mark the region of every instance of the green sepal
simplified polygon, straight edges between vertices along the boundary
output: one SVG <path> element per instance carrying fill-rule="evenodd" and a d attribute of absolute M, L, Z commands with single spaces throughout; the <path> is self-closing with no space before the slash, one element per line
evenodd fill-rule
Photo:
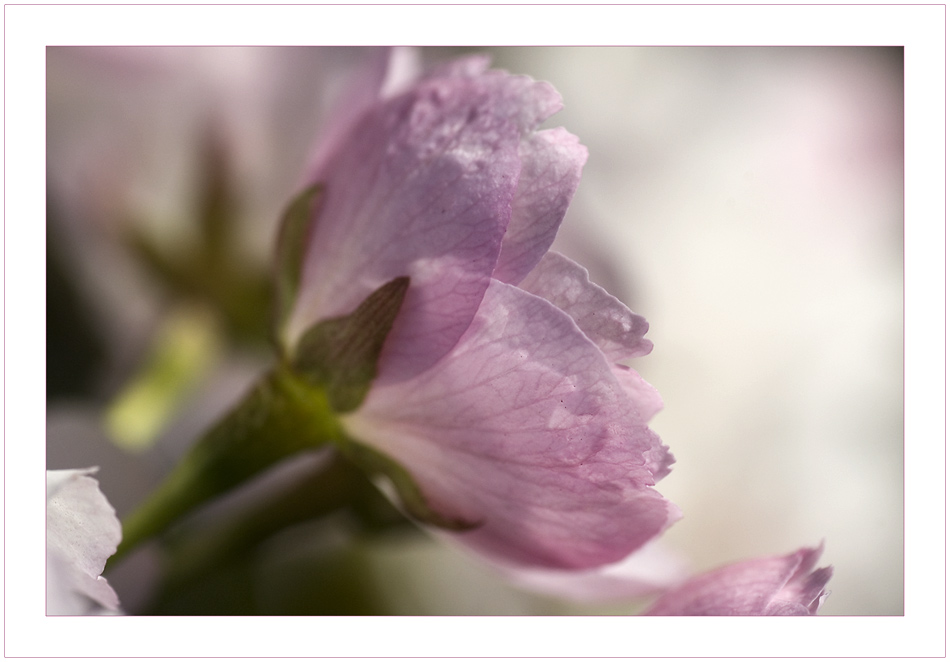
<path fill-rule="evenodd" d="M 326 390 L 332 409 L 339 414 L 357 409 L 365 398 L 376 375 L 379 356 L 408 290 L 410 278 L 400 277 L 390 281 L 372 293 L 349 315 L 325 320 L 315 325 L 305 332 L 295 348 L 291 364 L 294 370 L 309 382 Z"/>
<path fill-rule="evenodd" d="M 420 522 L 439 528 L 455 531 L 464 531 L 476 528 L 483 523 L 479 521 L 468 521 L 461 518 L 446 517 L 432 508 L 413 477 L 403 466 L 388 456 L 366 445 L 344 436 L 336 441 L 337 448 L 352 462 L 369 475 L 383 475 L 389 480 L 399 496 L 401 504 L 407 513 Z"/>
<path fill-rule="evenodd" d="M 204 141 L 200 159 L 198 197 L 194 205 L 194 213 L 178 223 L 161 222 L 163 219 L 133 216 L 120 223 L 124 238 L 137 259 L 174 298 L 206 306 L 219 317 L 222 330 L 230 340 L 257 345 L 270 340 L 271 326 L 268 314 L 272 308 L 273 281 L 270 269 L 246 253 L 240 240 L 239 202 L 225 142 L 215 132 L 209 132 Z"/>
<path fill-rule="evenodd" d="M 293 199 L 283 215 L 278 232 L 275 279 L 276 283 L 275 310 L 275 336 L 280 340 L 283 336 L 284 327 L 291 313 L 297 297 L 311 225 L 323 196 L 323 184 L 317 183 L 307 188 Z"/>

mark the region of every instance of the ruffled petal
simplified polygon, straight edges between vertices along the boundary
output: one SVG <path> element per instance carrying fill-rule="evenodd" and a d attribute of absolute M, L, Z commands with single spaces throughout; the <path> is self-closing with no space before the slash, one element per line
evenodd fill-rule
<path fill-rule="evenodd" d="M 826 594 L 824 588 L 833 573 L 830 567 L 812 570 L 822 550 L 820 546 L 816 548 L 804 548 L 785 556 L 749 560 L 724 567 L 694 578 L 663 596 L 647 611 L 647 615 L 814 615 Z"/>
<path fill-rule="evenodd" d="M 471 321 L 488 284 L 510 216 L 521 165 L 519 148 L 522 138 L 561 102 L 550 85 L 494 71 L 475 75 L 476 66 L 424 79 L 406 93 L 379 104 L 362 118 L 325 169 L 325 197 L 314 221 L 304 266 L 300 297 L 291 324 L 291 340 L 318 320 L 351 312 L 368 294 L 395 277 L 410 276 L 412 284 L 380 364 L 380 381 L 404 379 L 429 367 L 455 344 Z"/>
<path fill-rule="evenodd" d="M 627 366 L 615 363 L 612 367 L 615 377 L 620 385 L 628 393 L 630 402 L 644 423 L 648 423 L 663 406 L 662 399 L 656 389 L 648 383 L 633 369 Z M 658 444 L 645 454 L 647 465 L 657 481 L 670 473 L 672 465 L 676 460 L 666 445 Z"/>
<path fill-rule="evenodd" d="M 511 563 L 560 568 L 589 568 L 620 560 L 679 518 L 679 510 L 651 488 L 655 480 L 645 455 L 656 453 L 661 443 L 643 423 L 601 352 L 581 333 L 569 317 L 548 302 L 509 285 L 493 280 L 475 318 L 454 349 L 429 371 L 401 384 L 374 386 L 360 410 L 342 419 L 349 434 L 399 462 L 414 478 L 433 509 L 449 517 L 482 524 L 476 530 L 457 534 L 460 541 L 485 554 Z"/>
<path fill-rule="evenodd" d="M 587 270 L 557 252 L 548 252 L 519 285 L 522 289 L 546 299 L 568 314 L 588 337 L 601 349 L 610 361 L 617 362 L 628 358 L 646 355 L 652 350 L 652 342 L 643 337 L 650 327 L 645 319 L 629 310 L 623 303 L 589 280 Z"/>
<path fill-rule="evenodd" d="M 97 469 L 47 471 L 47 531 L 48 607 L 49 613 L 77 613 L 72 610 L 78 605 L 91 607 L 91 603 L 112 611 L 118 607 L 118 598 L 101 574 L 109 557 L 114 554 L 121 539 L 121 526 L 112 507 L 100 491 L 96 480 L 90 477 Z"/>
<path fill-rule="evenodd" d="M 551 246 L 580 180 L 582 168 L 588 157 L 588 151 L 577 138 L 560 127 L 532 134 L 521 145 L 522 167 L 511 218 L 493 276 L 498 280 L 516 285 L 535 267 Z"/>
<path fill-rule="evenodd" d="M 642 378 L 637 371 L 625 365 L 615 364 L 613 368 L 615 376 L 623 387 L 627 390 L 642 419 L 647 422 L 653 418 L 663 407 L 663 401 L 657 390 Z"/>

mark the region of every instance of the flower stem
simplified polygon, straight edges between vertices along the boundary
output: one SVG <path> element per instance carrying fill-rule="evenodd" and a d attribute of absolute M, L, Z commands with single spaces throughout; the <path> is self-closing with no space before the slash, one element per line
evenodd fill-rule
<path fill-rule="evenodd" d="M 325 392 L 303 381 L 281 365 L 265 376 L 240 404 L 207 432 L 195 445 L 157 490 L 123 522 L 123 540 L 110 562 L 114 563 L 141 543 L 161 533 L 177 520 L 203 503 L 236 487 L 280 460 L 305 450 L 315 449 L 342 437 L 342 430 L 329 405 Z"/>

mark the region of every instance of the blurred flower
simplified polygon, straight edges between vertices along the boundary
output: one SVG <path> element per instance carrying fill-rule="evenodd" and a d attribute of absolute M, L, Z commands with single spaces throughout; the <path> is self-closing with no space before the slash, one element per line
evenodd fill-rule
<path fill-rule="evenodd" d="M 100 490 L 97 481 L 89 476 L 97 470 L 91 469 L 47 471 L 47 613 L 51 615 L 80 615 L 118 613 L 118 597 L 101 574 L 109 557 L 114 553 L 121 538 L 121 527 L 114 510 Z"/>
<path fill-rule="evenodd" d="M 309 149 L 319 135 L 331 144 L 334 131 L 347 123 L 345 109 L 384 86 L 390 69 L 385 49 L 287 48 L 53 47 L 47 53 L 47 161 L 50 238 L 64 254 L 64 264 L 97 331 L 103 332 L 108 368 L 130 370 L 124 362 L 137 359 L 171 303 L 197 303 L 209 307 L 230 340 L 262 344 L 266 339 L 271 247 L 281 208 L 301 183 L 298 179 L 312 156 Z"/>
<path fill-rule="evenodd" d="M 815 549 L 803 548 L 789 555 L 744 561 L 715 570 L 692 579 L 662 596 L 646 613 L 646 615 L 760 615 L 772 616 L 795 615 L 815 615 L 826 596 L 825 586 L 832 576 L 832 567 L 828 567 L 812 570 L 823 549 L 820 545 Z"/>
<path fill-rule="evenodd" d="M 519 564 L 557 568 L 588 568 L 620 560 L 678 519 L 679 511 L 651 487 L 668 472 L 673 458 L 646 423 L 661 406 L 659 395 L 632 370 L 616 362 L 650 352 L 646 322 L 589 280 L 586 271 L 563 256 L 548 251 L 577 185 L 588 151 L 562 128 L 537 130 L 539 124 L 561 108 L 561 98 L 549 84 L 488 69 L 486 58 L 462 59 L 429 73 L 403 93 L 383 98 L 367 109 L 338 147 L 315 164 L 313 180 L 322 184 L 322 196 L 309 228 L 297 301 L 282 335 L 289 348 L 316 325 L 348 314 L 396 279 L 408 276 L 410 284 L 378 360 L 376 376 L 364 401 L 340 418 L 347 435 L 396 462 L 409 473 L 425 504 L 407 497 L 406 485 L 394 480 L 409 511 L 426 521 L 467 528 L 456 539 L 488 556 Z"/>
<path fill-rule="evenodd" d="M 216 141 L 237 199 L 231 210 L 243 230 L 254 236 L 244 245 L 262 259 L 271 243 L 275 223 L 282 206 L 299 184 L 298 178 L 311 156 L 309 148 L 321 134 L 326 142 L 337 126 L 345 126 L 347 114 L 334 111 L 352 105 L 383 86 L 390 67 L 385 49 L 348 48 L 116 47 L 56 47 L 48 49 L 48 162 L 51 189 L 69 203 L 69 222 L 80 223 L 86 232 L 132 222 L 146 225 L 160 243 L 187 237 L 203 187 L 208 183 L 202 171 L 208 145 Z"/>
<path fill-rule="evenodd" d="M 403 58 L 388 58 L 386 49 L 282 48 L 54 47 L 47 53 L 49 239 L 61 257 L 68 285 L 76 287 L 83 315 L 103 348 L 102 364 L 92 366 L 94 394 L 112 399 L 107 418 L 110 435 L 119 445 L 141 452 L 154 442 L 221 361 L 233 360 L 233 350 L 257 352 L 267 343 L 271 246 L 280 209 L 298 186 L 318 135 L 326 146 L 348 125 L 349 112 L 413 66 Z M 55 346 L 67 360 L 74 354 L 72 333 Z M 60 326 L 79 326 L 68 318 Z M 57 375 L 62 361 L 50 368 Z"/>

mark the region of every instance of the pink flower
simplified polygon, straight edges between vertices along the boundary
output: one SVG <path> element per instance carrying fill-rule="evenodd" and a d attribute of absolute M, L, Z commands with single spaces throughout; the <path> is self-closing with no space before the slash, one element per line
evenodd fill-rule
<path fill-rule="evenodd" d="M 588 568 L 618 561 L 663 531 L 681 514 L 652 487 L 667 472 L 674 459 L 646 423 L 662 405 L 659 395 L 635 371 L 616 362 L 650 352 L 646 321 L 588 280 L 586 270 L 549 249 L 578 183 L 588 151 L 563 128 L 538 130 L 538 125 L 562 107 L 560 97 L 549 84 L 488 69 L 486 58 L 467 58 L 438 69 L 396 94 L 370 105 L 343 140 L 315 166 L 314 180 L 325 185 L 319 209 L 312 219 L 297 300 L 283 336 L 289 347 L 316 323 L 351 313 L 372 293 L 398 277 L 409 277 L 410 285 L 383 348 L 369 393 L 357 408 L 340 416 L 347 436 L 394 461 L 409 474 L 434 522 L 473 528 L 457 533 L 459 540 L 482 553 L 509 563 L 557 568 Z"/>
<path fill-rule="evenodd" d="M 744 561 L 715 570 L 692 579 L 665 594 L 647 611 L 645 615 L 814 615 L 826 597 L 825 586 L 832 576 L 832 567 L 813 569 L 822 550 L 820 545 L 815 549 L 803 548 L 789 555 Z"/>
<path fill-rule="evenodd" d="M 47 471 L 47 613 L 51 615 L 73 615 L 117 613 L 119 601 L 114 591 L 101 575 L 107 559 L 114 553 L 121 538 L 121 527 L 114 510 L 99 489 L 97 481 L 89 476 L 97 469 Z"/>

